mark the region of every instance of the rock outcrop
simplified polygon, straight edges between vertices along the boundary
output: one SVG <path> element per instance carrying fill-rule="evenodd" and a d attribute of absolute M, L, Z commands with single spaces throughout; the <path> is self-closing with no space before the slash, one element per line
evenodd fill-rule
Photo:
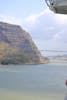
<path fill-rule="evenodd" d="M 28 32 L 27 32 L 18 25 L 14 25 L 6 23 L 0 22 L 0 63 L 3 64 L 33 64 L 46 63 L 46 61 L 44 57 L 43 57 L 38 49 L 34 43 L 31 37 Z"/>

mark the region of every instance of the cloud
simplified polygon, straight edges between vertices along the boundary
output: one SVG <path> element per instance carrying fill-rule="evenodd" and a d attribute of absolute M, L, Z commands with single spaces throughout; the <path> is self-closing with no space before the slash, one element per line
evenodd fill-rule
<path fill-rule="evenodd" d="M 50 11 L 47 9 L 49 8 L 46 9 L 41 12 L 37 14 L 32 14 L 25 18 L 24 20 L 27 24 L 28 23 L 32 25 L 36 23 L 40 17 L 44 15 L 45 14 L 49 13 Z"/>
<path fill-rule="evenodd" d="M 27 17 L 24 19 L 25 23 L 29 23 L 31 26 L 37 24 L 35 23 L 39 22 L 39 19 L 44 16 L 45 20 L 47 20 L 48 23 L 47 17 L 48 18 L 49 16 L 49 18 L 52 22 L 52 18 L 54 22 L 59 25 L 63 25 L 66 24 L 67 20 L 67 16 L 62 14 L 56 14 L 49 10 L 49 8 L 47 8 L 45 9 L 41 12 L 37 14 L 32 14 Z"/>
<path fill-rule="evenodd" d="M 60 15 L 62 14 L 57 14 L 53 17 L 55 17 L 55 19 L 57 22 L 58 23 L 61 25 L 63 25 L 67 23 L 67 15 L 62 15 L 64 14 Z"/>
<path fill-rule="evenodd" d="M 59 33 L 58 33 L 53 36 L 53 40 L 57 41 L 57 40 L 61 38 Z"/>
<path fill-rule="evenodd" d="M 14 17 L 4 15 L 0 14 L 0 21 L 9 23 L 13 24 L 17 24 L 21 25 L 22 24 L 22 20 L 20 19 L 18 19 Z"/>

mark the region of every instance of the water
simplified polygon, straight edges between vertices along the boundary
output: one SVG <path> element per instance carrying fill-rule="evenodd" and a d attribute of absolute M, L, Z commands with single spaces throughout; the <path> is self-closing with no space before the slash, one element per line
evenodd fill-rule
<path fill-rule="evenodd" d="M 34 65 L 21 65 L 17 66 L 19 65 L 13 66 L 14 65 L 6 66 L 1 66 L 0 64 L 0 100 L 64 100 L 64 97 L 67 91 L 67 89 L 64 83 L 67 78 L 67 64 L 65 63 L 55 63 L 53 64 Z"/>

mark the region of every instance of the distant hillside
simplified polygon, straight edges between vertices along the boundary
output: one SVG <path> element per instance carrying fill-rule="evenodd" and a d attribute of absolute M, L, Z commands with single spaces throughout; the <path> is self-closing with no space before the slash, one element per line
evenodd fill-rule
<path fill-rule="evenodd" d="M 67 55 L 56 55 L 58 56 L 53 56 L 49 57 L 49 60 L 52 62 L 67 62 Z"/>
<path fill-rule="evenodd" d="M 47 62 L 45 58 L 43 57 L 34 43 L 31 37 L 28 32 L 27 32 L 18 25 L 14 25 L 6 23 L 0 22 L 0 63 L 3 64 L 34 64 L 45 63 Z"/>

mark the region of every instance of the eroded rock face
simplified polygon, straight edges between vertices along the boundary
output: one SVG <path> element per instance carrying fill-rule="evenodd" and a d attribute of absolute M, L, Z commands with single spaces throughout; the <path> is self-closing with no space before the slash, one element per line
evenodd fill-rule
<path fill-rule="evenodd" d="M 23 63 L 28 64 L 34 64 L 45 63 L 46 61 L 44 57 L 42 57 L 42 56 L 38 50 L 31 37 L 28 32 L 27 32 L 24 30 L 18 25 L 14 25 L 6 23 L 0 22 L 0 62 L 5 63 L 3 62 L 10 64 L 10 63 L 13 64 L 11 63 L 15 64 L 13 63 L 18 64 L 25 64 Z"/>

